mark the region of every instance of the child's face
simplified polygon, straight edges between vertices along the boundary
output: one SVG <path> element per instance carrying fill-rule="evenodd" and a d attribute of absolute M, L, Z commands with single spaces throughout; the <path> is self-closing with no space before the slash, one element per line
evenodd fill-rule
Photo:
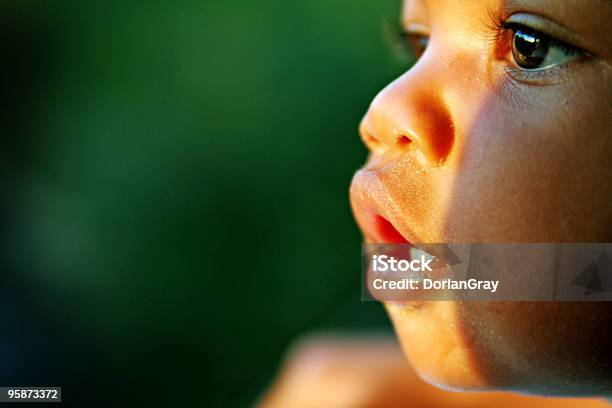
<path fill-rule="evenodd" d="M 406 0 L 401 21 L 406 32 L 430 37 L 428 45 L 414 66 L 383 90 L 373 101 L 360 127 L 361 135 L 371 152 L 367 165 L 355 175 L 351 188 L 351 204 L 367 242 L 395 242 L 404 238 L 412 242 L 612 242 L 612 0 Z M 611 387 L 612 351 L 607 350 L 612 320 L 611 303 L 478 303 L 433 302 L 387 306 L 408 356 L 425 377 L 435 382 L 460 387 L 498 386 L 549 392 L 552 385 L 563 383 L 567 392 L 596 392 L 601 383 Z"/>

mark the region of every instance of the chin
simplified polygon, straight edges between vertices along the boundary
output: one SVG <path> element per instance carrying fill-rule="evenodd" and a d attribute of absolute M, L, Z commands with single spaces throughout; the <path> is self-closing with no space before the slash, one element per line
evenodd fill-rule
<path fill-rule="evenodd" d="M 471 390 L 487 388 L 491 386 L 481 371 L 477 360 L 478 354 L 474 345 L 465 334 L 456 316 L 457 303 L 449 301 L 429 301 L 421 302 L 386 303 L 385 306 L 394 326 L 404 352 L 413 367 L 424 380 L 440 388 L 456 390 Z"/>
<path fill-rule="evenodd" d="M 471 302 L 432 301 L 422 302 L 385 303 L 405 354 L 414 368 L 424 380 L 438 387 L 451 390 L 506 390 L 538 395 L 579 396 L 612 395 L 612 349 L 608 346 L 612 333 L 612 302 Z"/>

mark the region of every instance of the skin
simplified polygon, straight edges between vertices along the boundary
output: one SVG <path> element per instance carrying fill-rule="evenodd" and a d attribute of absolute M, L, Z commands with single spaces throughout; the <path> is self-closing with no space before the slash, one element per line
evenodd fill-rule
<path fill-rule="evenodd" d="M 563 0 L 563 7 L 551 0 L 508 1 L 409 0 L 404 3 L 402 21 L 404 29 L 430 35 L 429 46 L 414 66 L 380 92 L 374 99 L 360 126 L 361 137 L 371 152 L 366 165 L 356 173 L 350 189 L 353 212 L 367 242 L 396 242 L 398 235 L 411 242 L 612 242 L 612 31 L 608 30 L 612 15 L 612 2 L 604 0 Z M 550 395 L 612 395 L 612 302 L 547 302 L 463 303 L 449 302 L 411 302 L 386 305 L 405 353 L 418 373 L 432 384 L 455 389 L 501 389 Z M 493 20 L 524 16 L 533 28 L 587 51 L 581 55 L 535 74 L 524 74 L 513 60 L 509 36 L 496 36 Z"/>
<path fill-rule="evenodd" d="M 445 391 L 423 382 L 404 360 L 401 351 L 393 339 L 378 335 L 352 335 L 327 334 L 311 335 L 301 339 L 292 346 L 277 381 L 260 400 L 256 406 L 268 408 L 343 408 L 435 407 L 440 408 L 472 408 L 501 406 L 505 408 L 604 408 L 610 406 L 605 401 L 593 399 L 545 398 L 498 392 L 482 393 L 461 393 Z"/>

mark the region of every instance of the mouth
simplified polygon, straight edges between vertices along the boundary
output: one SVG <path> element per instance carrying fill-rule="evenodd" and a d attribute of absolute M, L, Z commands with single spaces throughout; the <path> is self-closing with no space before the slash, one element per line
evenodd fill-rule
<path fill-rule="evenodd" d="M 375 170 L 363 169 L 355 173 L 350 189 L 350 197 L 351 205 L 355 219 L 364 236 L 364 241 L 368 243 L 395 244 L 412 244 L 420 241 L 407 225 L 401 211 L 401 203 L 390 194 L 381 177 Z"/>
<path fill-rule="evenodd" d="M 421 203 L 414 202 L 402 194 L 402 190 L 397 188 L 397 177 L 393 177 L 395 172 L 383 167 L 367 166 L 360 170 L 354 175 L 350 188 L 350 201 L 355 219 L 363 235 L 365 244 L 409 244 L 376 249 L 387 255 L 393 255 L 397 259 L 409 260 L 418 258 L 415 253 L 428 255 L 435 258 L 439 255 L 428 246 L 429 240 L 423 240 L 410 223 L 416 221 L 416 217 L 410 216 L 409 210 Z M 368 282 L 368 288 L 375 299 L 381 301 L 391 307 L 398 307 L 408 313 L 422 313 L 427 303 L 426 298 L 420 290 L 395 292 L 391 291 L 372 291 Z M 432 262 L 435 268 L 433 276 L 447 273 L 446 264 L 443 257 Z M 373 278 L 372 271 L 368 269 L 368 279 Z M 402 179 L 407 182 L 407 178 Z"/>
<path fill-rule="evenodd" d="M 409 241 L 402 236 L 393 225 L 393 224 L 383 217 L 379 215 L 375 215 L 373 220 L 375 229 L 382 242 L 387 243 L 409 243 Z"/>

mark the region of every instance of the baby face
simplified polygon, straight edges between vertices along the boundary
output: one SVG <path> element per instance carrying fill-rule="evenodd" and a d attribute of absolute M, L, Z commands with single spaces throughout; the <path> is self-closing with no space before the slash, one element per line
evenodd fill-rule
<path fill-rule="evenodd" d="M 403 4 L 402 25 L 419 58 L 414 66 L 376 95 L 360 126 L 361 137 L 371 152 L 365 167 L 356 173 L 351 186 L 351 205 L 366 242 L 612 242 L 612 1 L 604 0 L 470 0 L 408 0 Z M 612 303 L 517 303 L 410 302 L 386 305 L 409 359 L 425 378 L 437 384 L 459 388 L 496 387 L 547 393 L 612 393 L 612 351 L 608 346 L 612 323 Z"/>

